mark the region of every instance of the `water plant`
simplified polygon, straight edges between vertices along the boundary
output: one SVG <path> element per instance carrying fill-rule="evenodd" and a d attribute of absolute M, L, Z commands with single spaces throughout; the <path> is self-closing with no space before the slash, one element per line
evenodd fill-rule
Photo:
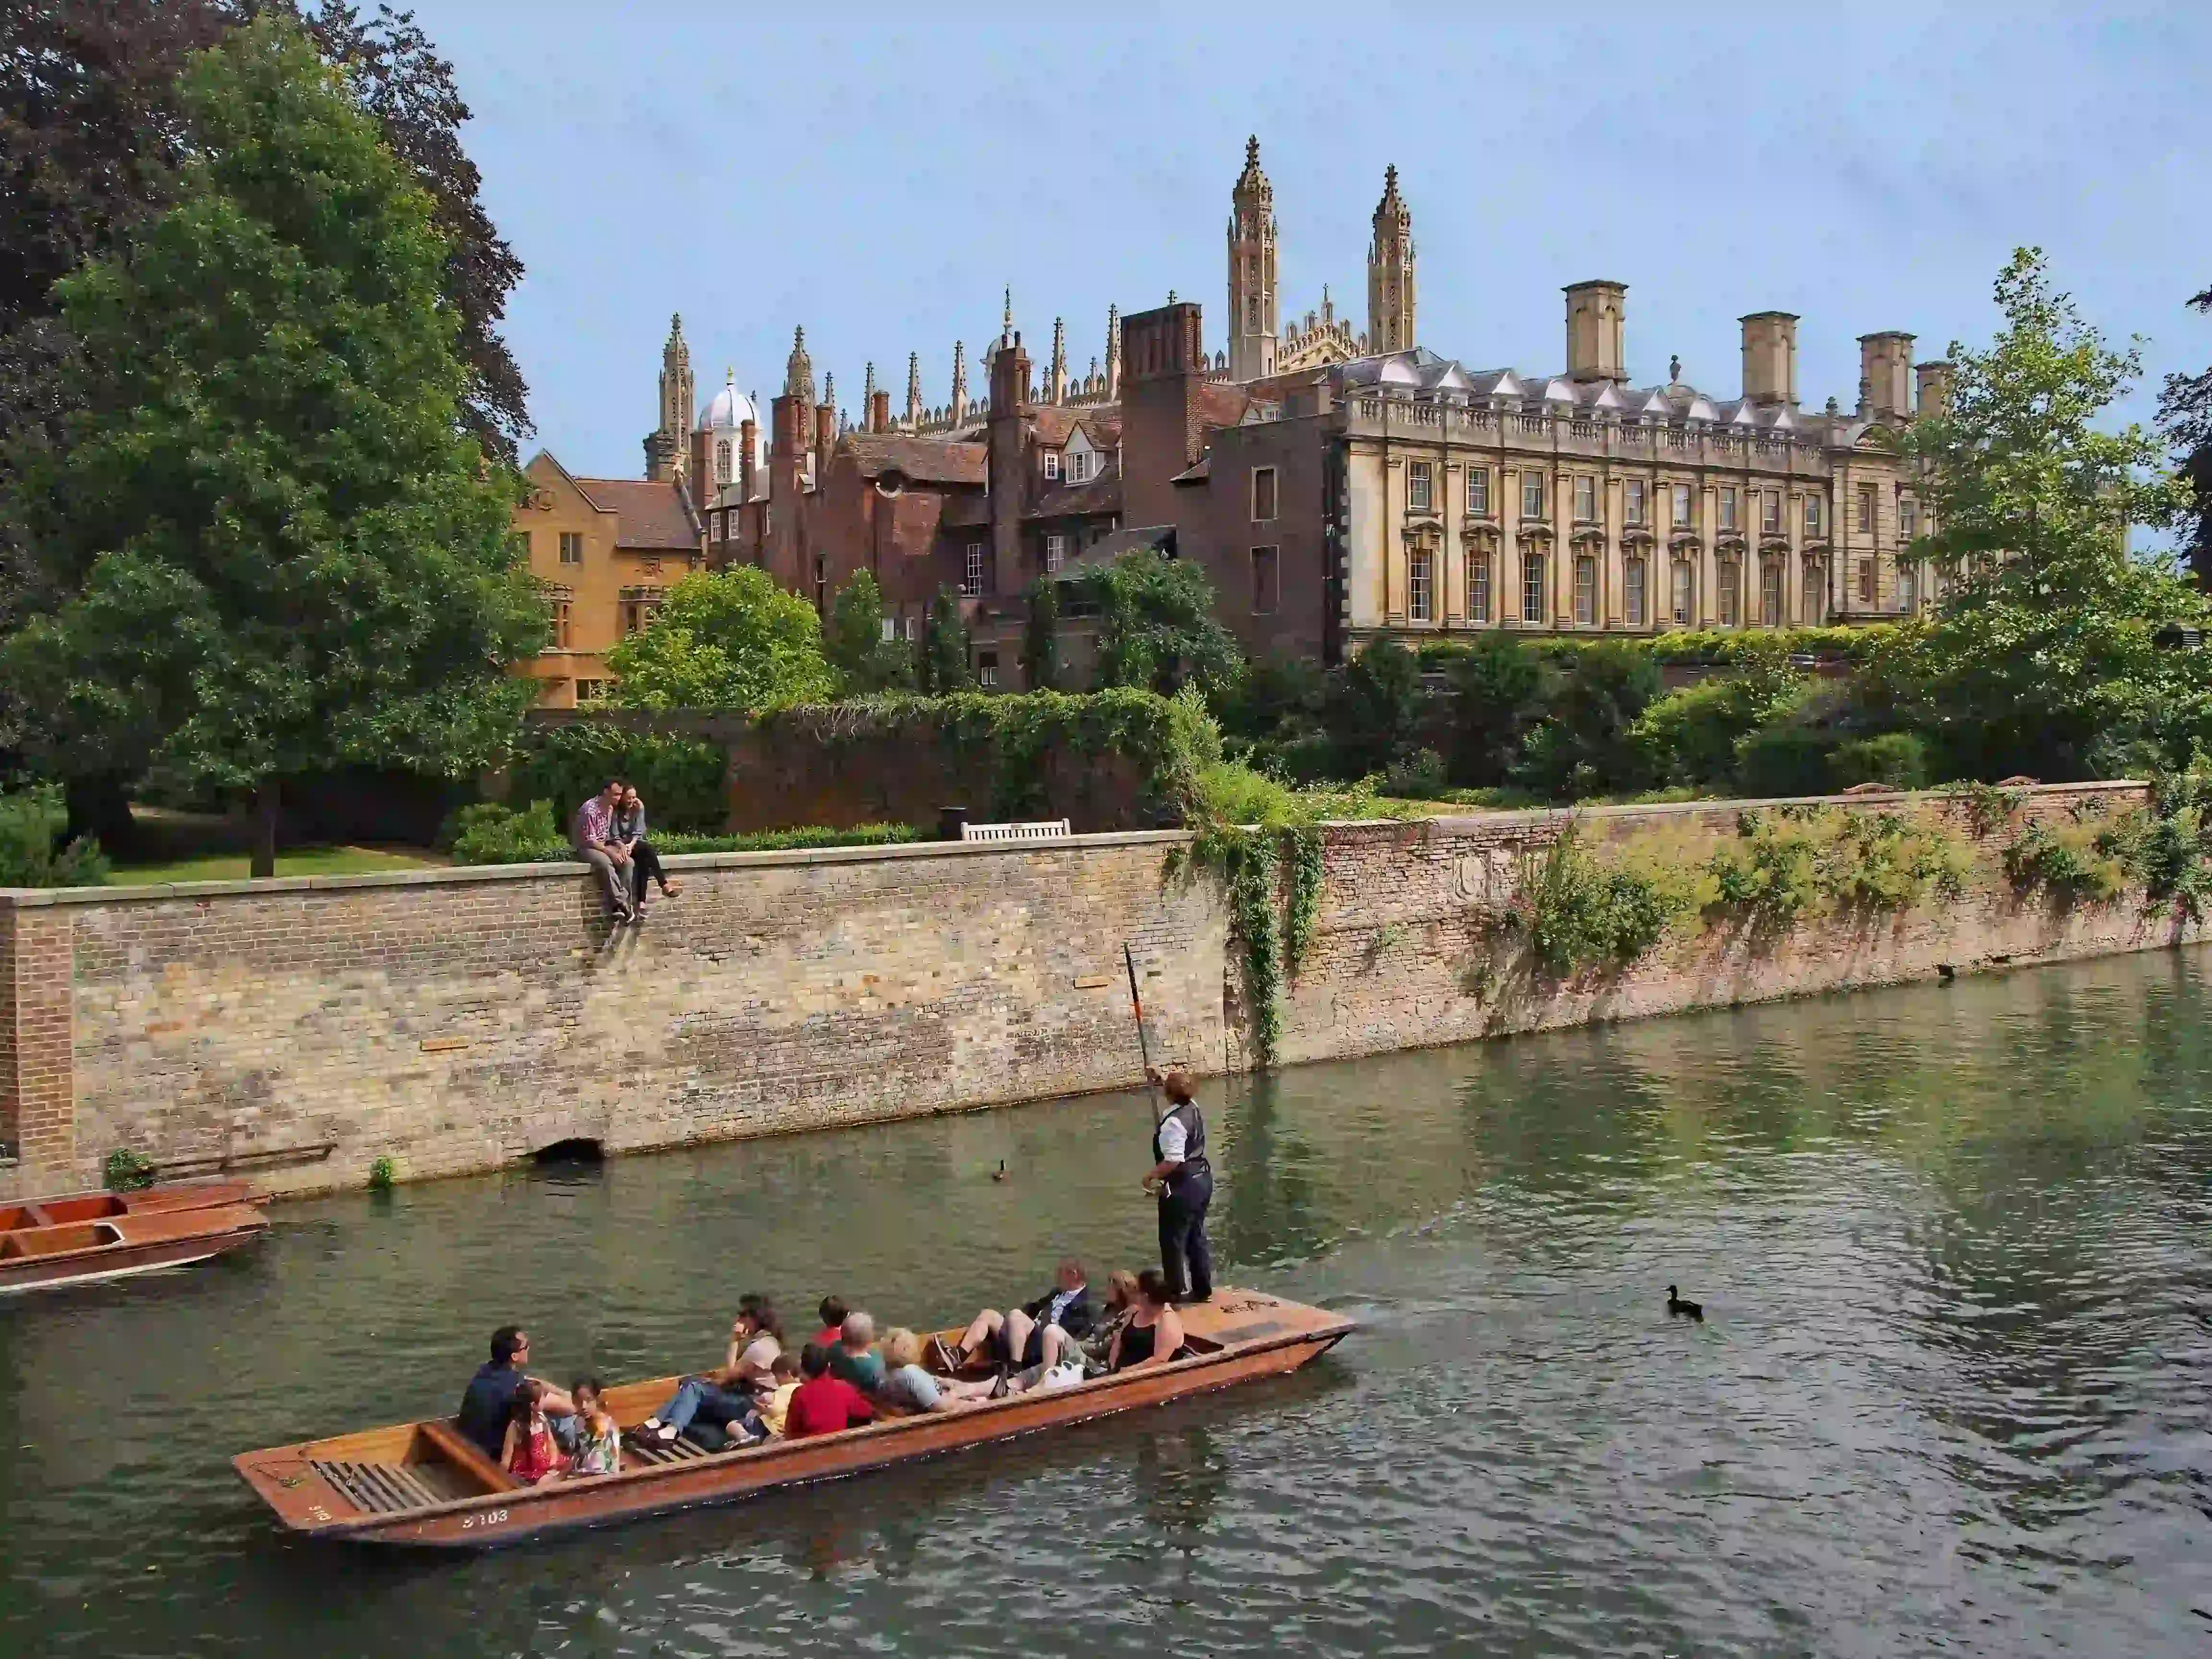
<path fill-rule="evenodd" d="M 368 1189 L 373 1193 L 387 1193 L 394 1187 L 396 1177 L 396 1167 L 393 1159 L 387 1155 L 380 1155 L 373 1161 L 368 1176 Z"/>
<path fill-rule="evenodd" d="M 118 1148 L 107 1154 L 103 1168 L 105 1186 L 111 1191 L 122 1192 L 146 1189 L 155 1183 L 155 1166 L 150 1159 L 131 1148 Z"/>

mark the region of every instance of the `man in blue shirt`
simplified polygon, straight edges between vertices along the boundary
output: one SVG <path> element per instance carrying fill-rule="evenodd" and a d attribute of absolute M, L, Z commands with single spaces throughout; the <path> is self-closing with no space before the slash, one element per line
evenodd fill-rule
<path fill-rule="evenodd" d="M 466 1387 L 457 1417 L 458 1429 L 495 1463 L 499 1461 L 516 1390 L 526 1381 L 530 1339 L 520 1328 L 504 1327 L 490 1338 L 490 1359 L 476 1372 Z M 575 1406 L 567 1392 L 548 1386 L 543 1402 L 558 1441 L 574 1435 Z"/>

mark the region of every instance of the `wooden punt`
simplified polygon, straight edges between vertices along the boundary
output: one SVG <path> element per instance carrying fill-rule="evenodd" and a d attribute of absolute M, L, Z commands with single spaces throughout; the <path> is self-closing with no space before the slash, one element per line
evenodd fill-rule
<path fill-rule="evenodd" d="M 940 1412 L 894 1417 L 843 1432 L 708 1453 L 684 1440 L 667 1449 L 637 1445 L 629 1432 L 669 1399 L 681 1378 L 664 1377 L 610 1388 L 605 1403 L 624 1431 L 623 1472 L 521 1486 L 442 1418 L 242 1454 L 233 1460 L 239 1473 L 291 1531 L 319 1540 L 437 1548 L 481 1549 L 598 1524 L 742 1498 L 781 1487 L 854 1474 L 1291 1371 L 1331 1348 L 1353 1328 L 1342 1316 L 1257 1291 L 1221 1289 L 1212 1302 L 1182 1310 L 1191 1356 L 1170 1364 Z"/>
<path fill-rule="evenodd" d="M 248 1201 L 252 1195 L 246 1183 L 235 1182 L 179 1183 L 129 1193 L 76 1193 L 0 1206 L 0 1294 L 94 1282 L 190 1264 L 239 1247 L 266 1231 L 266 1218 Z"/>

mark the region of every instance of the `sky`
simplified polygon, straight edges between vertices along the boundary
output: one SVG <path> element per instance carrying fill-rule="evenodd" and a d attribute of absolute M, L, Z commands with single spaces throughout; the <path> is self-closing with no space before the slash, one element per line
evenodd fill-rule
<path fill-rule="evenodd" d="M 1419 342 L 1473 368 L 1564 367 L 1564 284 L 1597 276 L 1626 283 L 1628 370 L 1638 385 L 1664 380 L 1670 353 L 1699 388 L 1732 396 L 1741 382 L 1739 316 L 1765 308 L 1799 313 L 1799 392 L 1807 407 L 1856 400 L 1859 334 L 1908 330 L 1923 360 L 1992 334 L 1991 282 L 2015 245 L 2039 244 L 2089 319 L 2114 336 L 2145 335 L 2146 381 L 2124 412 L 2148 420 L 2163 374 L 2212 363 L 2212 320 L 2185 307 L 2212 279 L 2207 97 L 2212 5 L 1787 8 L 1754 22 L 1744 8 L 1391 6 L 796 7 L 567 0 L 413 0 L 418 19 L 457 67 L 489 210 L 526 265 L 505 331 L 529 383 L 536 439 L 578 474 L 638 477 L 671 313 L 682 313 L 702 404 L 732 368 L 740 390 L 779 392 L 794 325 L 856 419 L 868 361 L 902 409 L 908 352 L 920 352 L 925 402 L 948 400 L 953 341 L 968 342 L 973 396 L 1006 288 L 1041 379 L 1055 317 L 1065 318 L 1075 373 L 1103 354 L 1107 306 L 1143 310 L 1176 292 L 1205 305 L 1208 349 L 1224 346 L 1225 222 L 1247 134 L 1257 135 L 1274 191 L 1285 321 L 1331 296 L 1364 328 L 1365 248 L 1386 164 L 1397 165 L 1418 249 Z"/>

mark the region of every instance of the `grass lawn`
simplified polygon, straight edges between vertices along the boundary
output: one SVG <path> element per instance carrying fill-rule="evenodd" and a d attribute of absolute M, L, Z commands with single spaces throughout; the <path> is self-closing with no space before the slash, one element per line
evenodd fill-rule
<path fill-rule="evenodd" d="M 275 863 L 278 878 L 368 873 L 441 867 L 451 860 L 428 852 L 384 850 L 368 847 L 341 846 L 281 850 Z M 110 885 L 132 885 L 179 882 L 243 880 L 248 878 L 251 860 L 246 853 L 216 853 L 161 862 L 118 866 L 110 876 Z"/>

